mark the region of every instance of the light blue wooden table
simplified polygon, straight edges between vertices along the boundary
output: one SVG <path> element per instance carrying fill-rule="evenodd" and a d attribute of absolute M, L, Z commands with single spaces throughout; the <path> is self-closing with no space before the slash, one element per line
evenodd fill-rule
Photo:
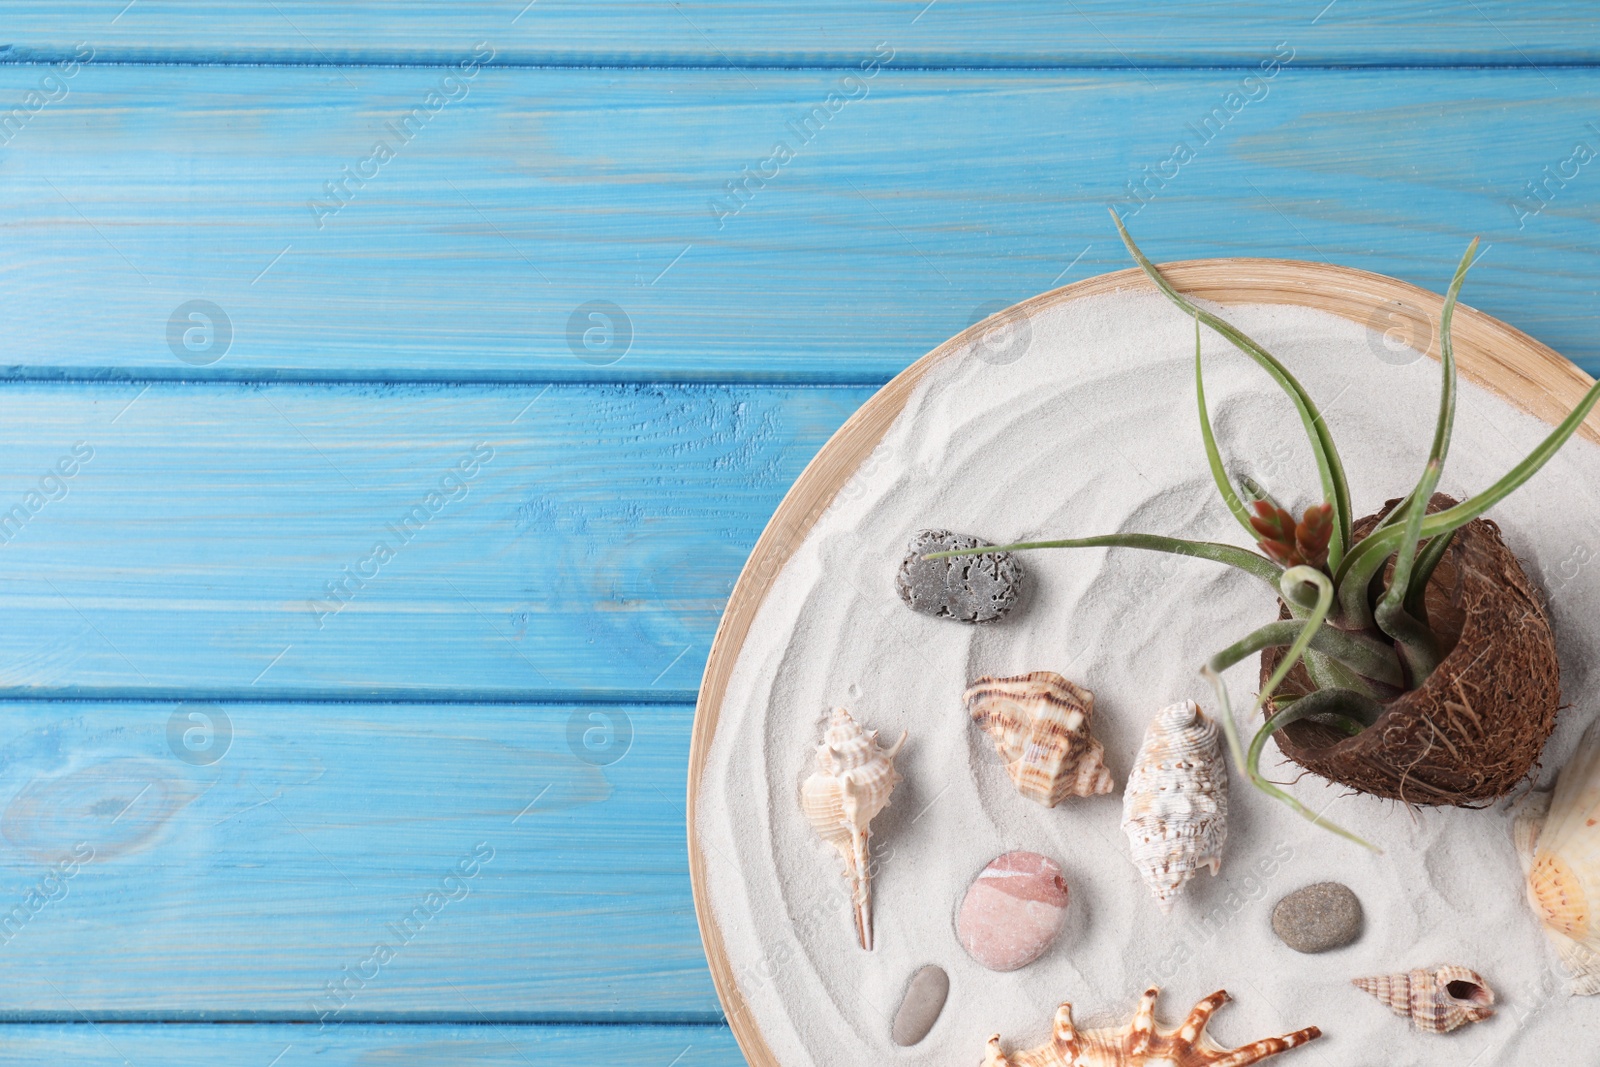
<path fill-rule="evenodd" d="M 731 1065 L 741 1062 L 711 987 L 691 908 L 682 808 L 694 693 L 721 607 L 749 547 L 804 462 L 879 383 L 978 316 L 1038 292 L 1125 264 L 1103 209 L 1117 203 L 1156 257 L 1283 256 L 1362 266 L 1439 290 L 1472 233 L 1487 245 L 1467 300 L 1600 369 L 1600 12 L 1590 3 L 1242 0 L 1173 6 L 1087 0 L 436 2 L 59 1 L 0 4 L 0 598 L 0 1063 L 141 1064 Z"/>

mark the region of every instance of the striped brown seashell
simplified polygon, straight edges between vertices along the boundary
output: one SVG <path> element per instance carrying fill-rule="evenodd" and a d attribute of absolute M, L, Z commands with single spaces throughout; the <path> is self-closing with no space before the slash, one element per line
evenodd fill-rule
<path fill-rule="evenodd" d="M 1482 977 L 1468 968 L 1457 966 L 1443 966 L 1433 970 L 1416 969 L 1409 972 L 1355 979 L 1352 984 L 1377 998 L 1399 1016 L 1409 1018 L 1418 1029 L 1433 1033 L 1447 1033 L 1467 1024 L 1481 1021 L 1493 1015 L 1494 994 Z"/>
<path fill-rule="evenodd" d="M 1260 1040 L 1233 1050 L 1221 1047 L 1204 1032 L 1212 1014 L 1232 998 L 1220 990 L 1197 1003 L 1179 1029 L 1163 1033 L 1156 1025 L 1153 1012 L 1158 990 L 1153 987 L 1146 990 L 1133 1019 L 1126 1026 L 1080 1031 L 1074 1026 L 1070 1003 L 1064 1003 L 1057 1009 L 1050 1041 L 1036 1048 L 1009 1053 L 1001 1052 L 999 1034 L 990 1037 L 984 1067 L 1246 1067 L 1322 1036 L 1319 1027 L 1310 1027 L 1282 1036 Z"/>
<path fill-rule="evenodd" d="M 1110 793 L 1115 783 L 1104 761 L 1103 745 L 1091 735 L 1094 694 L 1051 671 L 1039 671 L 1012 677 L 979 677 L 966 691 L 965 700 L 973 721 L 988 733 L 1021 795 L 1053 808 L 1069 795 L 1082 797 Z"/>

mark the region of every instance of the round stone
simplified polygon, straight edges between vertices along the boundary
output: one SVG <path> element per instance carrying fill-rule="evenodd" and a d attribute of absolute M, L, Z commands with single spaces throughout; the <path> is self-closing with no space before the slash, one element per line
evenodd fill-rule
<path fill-rule="evenodd" d="M 928 1034 L 939 1016 L 948 996 L 949 979 L 945 971 L 938 966 L 929 964 L 919 969 L 913 977 L 892 1022 L 891 1037 L 895 1044 L 904 1047 L 916 1045 Z"/>
<path fill-rule="evenodd" d="M 959 941 L 974 960 L 991 970 L 1004 972 L 1019 969 L 1042 956 L 1059 934 L 1064 922 L 1069 893 L 1059 865 L 1049 858 L 1032 852 L 1016 851 L 1002 855 L 986 866 L 969 888 L 961 904 L 956 923 Z"/>
<path fill-rule="evenodd" d="M 1345 885 L 1334 882 L 1323 882 L 1304 887 L 1282 898 L 1272 910 L 1271 924 L 1276 935 L 1289 947 L 1303 953 L 1319 953 L 1349 945 L 1360 937 L 1364 922 L 1363 909 L 1357 896 Z"/>
<path fill-rule="evenodd" d="M 999 619 L 1014 606 L 1021 591 L 1022 570 L 1010 553 L 1000 552 L 925 561 L 922 557 L 928 553 L 992 546 L 989 541 L 944 530 L 922 530 L 911 541 L 896 577 L 896 590 L 908 606 L 919 613 L 971 623 L 987 622 Z"/>

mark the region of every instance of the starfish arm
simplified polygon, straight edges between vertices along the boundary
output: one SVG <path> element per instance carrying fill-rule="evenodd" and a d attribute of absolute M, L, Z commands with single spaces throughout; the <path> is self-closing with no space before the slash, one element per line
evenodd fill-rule
<path fill-rule="evenodd" d="M 1155 1038 L 1154 1006 L 1158 995 L 1158 988 L 1150 987 L 1144 993 L 1134 1017 L 1129 1026 L 1129 1042 L 1128 1049 L 1129 1053 L 1143 1053 L 1149 1050 Z"/>
<path fill-rule="evenodd" d="M 1191 1048 L 1204 1034 L 1209 1020 L 1216 1010 L 1232 999 L 1225 990 L 1219 990 L 1195 1004 L 1185 1021 L 1174 1036 L 1177 1041 L 1185 1048 Z"/>
<path fill-rule="evenodd" d="M 1053 1041 L 1064 1062 L 1070 1065 L 1076 1059 L 1079 1049 L 1078 1036 L 1072 1017 L 1071 1003 L 1065 1002 L 1059 1006 L 1055 1017 L 1053 1031 Z"/>
<path fill-rule="evenodd" d="M 1321 1036 L 1321 1030 L 1314 1026 L 1283 1036 L 1261 1040 L 1234 1050 L 1211 1063 L 1210 1067 L 1246 1067 Z"/>

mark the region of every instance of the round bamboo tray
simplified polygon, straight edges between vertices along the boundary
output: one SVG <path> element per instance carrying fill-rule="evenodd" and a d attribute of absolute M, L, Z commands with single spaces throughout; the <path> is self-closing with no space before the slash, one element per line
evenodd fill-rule
<path fill-rule="evenodd" d="M 756 544 L 732 592 L 713 643 L 700 688 L 689 758 L 687 813 L 690 872 L 698 921 L 713 980 L 733 1033 L 751 1067 L 781 1067 L 743 1001 L 705 890 L 706 860 L 696 836 L 698 786 L 717 726 L 727 684 L 755 614 L 780 570 L 822 514 L 900 414 L 915 386 L 939 361 L 966 352 L 999 320 L 1014 322 L 1073 300 L 1119 291 L 1155 290 L 1139 269 L 1133 268 L 1094 277 L 1030 298 L 956 335 L 910 365 L 870 398 L 823 446 L 784 498 Z M 1407 344 L 1438 360 L 1437 323 L 1444 297 L 1387 276 L 1333 265 L 1286 260 L 1240 258 L 1187 261 L 1161 265 L 1162 272 L 1184 294 L 1222 304 L 1291 304 L 1318 309 L 1401 336 Z M 1567 359 L 1515 328 L 1459 303 L 1451 331 L 1460 375 L 1549 424 L 1560 422 L 1580 400 L 1593 381 Z M 1599 408 L 1578 433 L 1600 444 Z"/>

